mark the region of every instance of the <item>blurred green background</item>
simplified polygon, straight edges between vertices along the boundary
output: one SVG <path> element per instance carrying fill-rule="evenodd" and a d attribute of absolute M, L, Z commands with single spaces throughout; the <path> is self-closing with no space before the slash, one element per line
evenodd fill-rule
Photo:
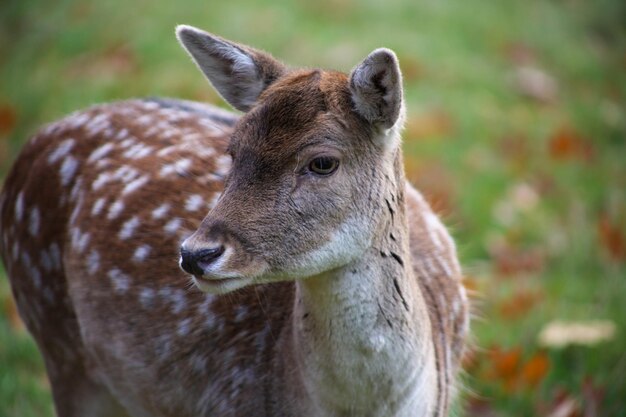
<path fill-rule="evenodd" d="M 4 0 L 0 5 L 0 174 L 3 178 L 23 143 L 38 126 L 89 104 L 138 96 L 171 96 L 223 104 L 177 44 L 173 32 L 176 23 L 191 24 L 267 51 L 295 66 L 314 66 L 348 71 L 371 50 L 384 45 L 397 51 L 405 77 L 408 119 L 404 136 L 407 174 L 445 218 L 457 240 L 468 286 L 475 294 L 474 344 L 465 361 L 462 416 L 626 416 L 626 106 L 626 2 L 618 0 L 526 0 L 478 1 L 427 0 L 169 1 L 82 1 Z M 0 278 L 0 417 L 53 416 L 49 389 L 37 349 L 17 317 L 4 272 Z"/>

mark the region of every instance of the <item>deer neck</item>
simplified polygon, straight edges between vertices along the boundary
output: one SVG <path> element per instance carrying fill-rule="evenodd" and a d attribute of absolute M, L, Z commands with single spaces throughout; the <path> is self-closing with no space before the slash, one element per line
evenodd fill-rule
<path fill-rule="evenodd" d="M 426 308 L 413 273 L 404 200 L 404 179 L 401 156 L 399 151 L 389 172 L 378 203 L 382 209 L 375 238 L 362 256 L 347 265 L 315 277 L 296 281 L 296 296 L 290 334 L 293 358 L 297 371 L 293 387 L 299 387 L 300 394 L 316 405 L 310 415 L 342 415 L 353 412 L 357 415 L 403 415 L 402 409 L 415 413 L 416 403 L 424 405 L 424 416 L 430 412 L 435 392 L 431 382 L 435 373 L 433 348 L 430 339 L 430 325 Z"/>

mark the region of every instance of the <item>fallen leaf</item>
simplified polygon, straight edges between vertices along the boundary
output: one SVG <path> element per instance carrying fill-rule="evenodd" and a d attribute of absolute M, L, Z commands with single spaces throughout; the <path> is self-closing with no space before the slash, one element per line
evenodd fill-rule
<path fill-rule="evenodd" d="M 570 127 L 566 126 L 562 126 L 552 133 L 548 142 L 550 155 L 553 159 L 558 160 L 576 159 L 588 162 L 593 158 L 593 149 L 589 141 Z"/>
<path fill-rule="evenodd" d="M 548 355 L 544 352 L 538 352 L 529 359 L 524 365 L 521 372 L 521 379 L 523 384 L 532 388 L 537 386 L 544 378 L 547 374 L 549 369 L 549 360 Z"/>
<path fill-rule="evenodd" d="M 411 183 L 415 185 L 422 193 L 435 212 L 444 214 L 452 212 L 452 207 L 454 191 L 454 180 L 447 168 L 440 163 L 430 160 L 412 160 L 412 158 L 405 159 L 405 168 L 407 176 Z"/>
<path fill-rule="evenodd" d="M 518 171 L 524 171 L 528 166 L 532 157 L 528 139 L 525 135 L 519 134 L 510 134 L 500 139 L 498 146 L 499 154 L 503 156 L 508 161 L 512 167 Z"/>
<path fill-rule="evenodd" d="M 113 44 L 98 53 L 91 52 L 79 56 L 67 67 L 66 76 L 71 79 L 78 78 L 86 79 L 91 78 L 98 79 L 96 78 L 115 77 L 121 75 L 131 74 L 139 69 L 139 63 L 135 52 L 129 44 Z"/>
<path fill-rule="evenodd" d="M 468 400 L 466 405 L 464 408 L 464 415 L 468 417 L 495 417 L 499 415 L 493 408 L 493 407 L 487 399 L 481 398 L 477 398 L 473 397 Z"/>
<path fill-rule="evenodd" d="M 8 296 L 6 300 L 2 303 L 4 304 L 5 315 L 8 319 L 9 324 L 13 331 L 18 332 L 25 332 L 25 326 L 19 315 L 16 305 L 12 297 Z"/>
<path fill-rule="evenodd" d="M 499 309 L 500 314 L 505 318 L 511 320 L 519 318 L 525 315 L 543 299 L 543 295 L 538 292 L 533 292 L 525 290 L 519 290 L 513 294 L 513 295 L 501 302 Z"/>
<path fill-rule="evenodd" d="M 521 348 L 517 347 L 507 350 L 496 347 L 491 349 L 488 354 L 492 367 L 491 371 L 488 376 L 492 379 L 501 381 L 506 391 L 511 392 L 516 388 L 521 362 Z"/>
<path fill-rule="evenodd" d="M 602 403 L 604 399 L 605 393 L 604 387 L 599 386 L 593 383 L 592 379 L 590 377 L 586 377 L 583 382 L 582 390 L 583 396 L 584 417 L 598 417 L 602 415 L 600 411 Z"/>
<path fill-rule="evenodd" d="M 557 403 L 554 407 L 547 415 L 547 417 L 581 417 L 581 412 L 579 403 L 574 397 L 568 397 Z"/>
<path fill-rule="evenodd" d="M 606 215 L 603 215 L 600 220 L 598 226 L 599 239 L 602 246 L 606 250 L 613 261 L 624 261 L 626 258 L 626 241 L 623 233 L 618 226 L 614 225 Z"/>
<path fill-rule="evenodd" d="M 518 92 L 523 95 L 542 103 L 550 103 L 556 100 L 558 93 L 558 88 L 555 79 L 544 71 L 538 68 L 530 66 L 522 66 L 516 69 L 513 78 L 514 85 Z"/>
<path fill-rule="evenodd" d="M 412 56 L 407 55 L 405 56 L 401 56 L 399 60 L 404 81 L 413 82 L 417 80 L 422 77 L 425 71 L 421 64 Z"/>
<path fill-rule="evenodd" d="M 493 260 L 493 264 L 497 273 L 502 277 L 511 277 L 523 274 L 533 274 L 541 271 L 545 263 L 545 256 L 542 250 L 537 248 L 522 249 L 508 244 L 506 245 L 489 249 Z"/>
<path fill-rule="evenodd" d="M 13 106 L 5 103 L 0 104 L 0 135 L 9 135 L 15 127 L 17 117 L 16 116 L 16 112 Z"/>
<path fill-rule="evenodd" d="M 520 65 L 527 65 L 533 63 L 536 59 L 536 52 L 528 45 L 524 43 L 520 42 L 512 42 L 504 45 L 504 54 L 509 60 L 515 64 Z"/>
<path fill-rule="evenodd" d="M 438 138 L 451 135 L 454 130 L 454 124 L 450 115 L 445 111 L 441 109 L 432 109 L 432 110 L 416 115 L 409 117 L 405 125 L 405 137 L 409 140 L 418 140 L 423 139 Z"/>
<path fill-rule="evenodd" d="M 543 327 L 538 336 L 538 341 L 541 346 L 553 348 L 562 348 L 568 345 L 574 344 L 591 346 L 614 339 L 616 331 L 616 326 L 612 321 L 606 320 L 589 320 L 587 321 L 568 322 L 560 321 L 553 321 L 548 323 Z"/>

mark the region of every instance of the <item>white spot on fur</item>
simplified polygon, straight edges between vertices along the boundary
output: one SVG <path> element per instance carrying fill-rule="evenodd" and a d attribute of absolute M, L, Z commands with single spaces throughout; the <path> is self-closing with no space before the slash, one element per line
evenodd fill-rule
<path fill-rule="evenodd" d="M 96 216 L 100 214 L 105 205 L 106 201 L 106 198 L 102 197 L 98 199 L 97 199 L 92 208 L 91 213 L 92 216 Z"/>
<path fill-rule="evenodd" d="M 103 172 L 99 174 L 99 175 L 96 179 L 92 184 L 92 190 L 96 191 L 103 187 L 106 184 L 112 181 L 113 180 L 113 176 L 108 172 Z"/>
<path fill-rule="evenodd" d="M 172 353 L 172 349 L 171 347 L 172 343 L 170 334 L 166 333 L 159 336 L 157 341 L 155 345 L 156 346 L 155 350 L 160 359 L 164 361 L 168 359 Z"/>
<path fill-rule="evenodd" d="M 439 218 L 431 211 L 427 211 L 423 214 L 426 227 L 426 230 L 431 240 L 436 248 L 440 250 L 443 249 L 443 244 L 439 238 L 438 231 L 443 228 L 443 226 Z"/>
<path fill-rule="evenodd" d="M 443 271 L 446 276 L 451 277 L 453 276 L 452 270 L 446 260 L 440 256 L 437 256 L 436 259 L 437 262 Z"/>
<path fill-rule="evenodd" d="M 201 373 L 202 374 L 206 372 L 207 361 L 207 357 L 197 352 L 193 352 L 195 353 L 192 353 L 189 360 L 189 364 L 190 364 L 192 369 L 197 373 Z"/>
<path fill-rule="evenodd" d="M 88 256 L 87 259 L 87 269 L 88 273 L 92 275 L 94 274 L 99 270 L 100 266 L 100 254 L 96 250 L 92 250 Z"/>
<path fill-rule="evenodd" d="M 178 146 L 177 145 L 173 145 L 161 149 L 157 152 L 157 156 L 162 157 L 166 156 L 169 154 L 178 150 Z"/>
<path fill-rule="evenodd" d="M 426 256 L 423 260 L 424 265 L 429 276 L 435 276 L 437 273 L 437 269 L 434 265 L 431 258 Z"/>
<path fill-rule="evenodd" d="M 215 173 L 221 176 L 225 176 L 228 172 L 230 168 L 231 162 L 231 158 L 227 155 L 222 155 L 215 159 Z"/>
<path fill-rule="evenodd" d="M 172 294 L 171 300 L 173 304 L 172 311 L 175 314 L 180 314 L 186 308 L 187 304 L 185 294 L 183 290 L 177 289 Z"/>
<path fill-rule="evenodd" d="M 111 204 L 108 211 L 107 217 L 110 221 L 118 217 L 124 209 L 125 207 L 124 203 L 120 200 L 117 200 Z"/>
<path fill-rule="evenodd" d="M 243 305 L 240 305 L 236 307 L 235 323 L 236 322 L 240 322 L 244 321 L 245 318 L 248 312 L 248 311 L 247 307 Z"/>
<path fill-rule="evenodd" d="M 140 220 L 137 216 L 133 216 L 132 218 L 128 220 L 123 224 L 118 236 L 121 240 L 125 240 L 131 238 L 140 224 Z"/>
<path fill-rule="evenodd" d="M 24 213 L 24 193 L 20 192 L 17 197 L 15 204 L 15 218 L 18 223 L 22 220 Z"/>
<path fill-rule="evenodd" d="M 123 140 L 127 138 L 129 133 L 127 129 L 126 128 L 122 128 L 124 129 L 119 130 L 114 138 L 114 140 L 122 141 Z"/>
<path fill-rule="evenodd" d="M 119 293 L 123 293 L 127 292 L 130 287 L 130 277 L 115 267 L 108 272 L 108 277 L 110 278 L 115 290 Z"/>
<path fill-rule="evenodd" d="M 82 209 L 83 202 L 84 198 L 82 194 L 82 192 L 79 199 L 79 200 L 72 211 L 69 222 L 70 226 L 71 225 L 75 223 Z"/>
<path fill-rule="evenodd" d="M 80 253 L 84 252 L 90 240 L 90 236 L 88 232 L 82 232 L 80 228 L 74 226 L 71 231 L 71 242 L 73 249 Z"/>
<path fill-rule="evenodd" d="M 149 114 L 146 114 L 136 119 L 136 123 L 143 125 L 151 125 L 155 123 L 155 120 L 153 116 Z"/>
<path fill-rule="evenodd" d="M 213 156 L 216 152 L 214 148 L 207 146 L 203 146 L 199 147 L 196 147 L 195 152 L 197 156 L 202 158 L 207 159 Z"/>
<path fill-rule="evenodd" d="M 217 192 L 216 192 L 211 199 L 210 203 L 209 204 L 209 208 L 212 208 L 216 206 L 222 194 L 223 193 Z"/>
<path fill-rule="evenodd" d="M 460 303 L 458 299 L 454 299 L 452 303 L 452 309 L 454 317 L 458 317 L 458 316 L 460 309 Z"/>
<path fill-rule="evenodd" d="M 90 164 L 97 161 L 103 158 L 109 154 L 113 149 L 114 147 L 113 143 L 109 142 L 107 142 L 94 150 L 90 155 L 87 160 Z"/>
<path fill-rule="evenodd" d="M 148 309 L 153 307 L 154 301 L 156 294 L 155 290 L 154 289 L 145 287 L 147 288 L 143 288 L 140 292 L 139 299 L 141 304 L 144 309 Z"/>
<path fill-rule="evenodd" d="M 135 251 L 133 257 L 133 261 L 134 261 L 138 263 L 145 261 L 146 259 L 149 255 L 151 251 L 151 246 L 150 246 L 146 244 L 139 246 Z"/>
<path fill-rule="evenodd" d="M 204 200 L 202 196 L 197 194 L 196 194 L 189 196 L 186 200 L 185 205 L 185 209 L 188 211 L 195 211 L 199 210 L 202 206 L 204 202 Z"/>
<path fill-rule="evenodd" d="M 43 268 L 45 272 L 51 272 L 53 268 L 53 262 L 50 255 L 46 249 L 42 249 L 40 253 L 40 264 Z"/>
<path fill-rule="evenodd" d="M 42 285 L 42 277 L 41 273 L 38 268 L 32 265 L 29 268 L 29 273 L 30 271 L 31 278 L 35 287 L 35 288 L 40 289 Z"/>
<path fill-rule="evenodd" d="M 164 165 L 161 169 L 159 174 L 162 178 L 175 173 L 183 176 L 187 174 L 187 170 L 191 167 L 192 163 L 191 159 L 185 158 L 186 159 L 181 159 L 173 163 Z"/>
<path fill-rule="evenodd" d="M 108 119 L 108 115 L 104 113 L 101 113 L 92 118 L 90 122 L 86 126 L 87 132 L 90 136 L 94 136 L 98 134 L 110 126 L 110 123 Z"/>
<path fill-rule="evenodd" d="M 139 171 L 132 167 L 127 165 L 123 165 L 116 170 L 113 174 L 113 179 L 119 180 L 125 183 L 127 183 L 133 180 L 139 176 Z"/>
<path fill-rule="evenodd" d="M 191 318 L 186 318 L 178 322 L 177 330 L 177 334 L 182 337 L 186 336 L 189 334 L 191 327 Z"/>
<path fill-rule="evenodd" d="M 64 160 L 60 169 L 61 182 L 63 186 L 67 186 L 70 183 L 77 171 L 79 164 L 78 160 L 71 156 L 67 156 Z"/>
<path fill-rule="evenodd" d="M 82 126 L 89 120 L 90 116 L 88 113 L 75 113 L 66 118 L 65 121 L 68 129 L 71 130 L 79 128 Z"/>
<path fill-rule="evenodd" d="M 122 195 L 126 195 L 135 191 L 144 185 L 149 181 L 150 177 L 146 174 L 134 180 L 126 185 L 122 191 Z"/>
<path fill-rule="evenodd" d="M 145 157 L 151 154 L 154 149 L 153 147 L 146 145 L 142 143 L 139 143 L 132 146 L 121 155 L 126 158 L 133 159 L 140 159 Z"/>
<path fill-rule="evenodd" d="M 167 286 L 162 288 L 158 291 L 160 296 L 164 302 L 168 302 L 172 304 L 172 310 L 173 314 L 179 314 L 187 307 L 187 302 L 184 291 L 179 289 L 173 289 Z"/>
<path fill-rule="evenodd" d="M 75 182 L 71 190 L 70 197 L 70 201 L 76 201 L 82 193 L 82 186 L 83 180 L 79 177 Z"/>
<path fill-rule="evenodd" d="M 51 305 L 55 303 L 55 297 L 54 293 L 50 287 L 48 286 L 43 289 L 43 295 L 45 300 Z"/>
<path fill-rule="evenodd" d="M 17 261 L 19 257 L 19 252 L 20 246 L 18 241 L 14 241 L 12 244 L 12 257 L 14 261 Z"/>
<path fill-rule="evenodd" d="M 40 221 L 40 213 L 38 208 L 36 207 L 35 207 L 31 209 L 30 213 L 29 228 L 29 232 L 31 236 L 35 237 L 39 233 Z"/>
<path fill-rule="evenodd" d="M 182 225 L 182 219 L 176 217 L 176 218 L 171 219 L 164 227 L 164 231 L 169 234 L 174 234 L 179 231 Z"/>
<path fill-rule="evenodd" d="M 60 143 L 57 147 L 53 152 L 49 154 L 47 160 L 49 164 L 53 164 L 57 162 L 66 156 L 71 151 L 75 144 L 75 139 L 69 138 Z"/>
<path fill-rule="evenodd" d="M 169 203 L 164 203 L 152 211 L 152 218 L 155 219 L 160 219 L 164 218 L 170 209 L 170 207 L 171 207 Z"/>
<path fill-rule="evenodd" d="M 60 270 L 61 268 L 62 261 L 61 257 L 60 248 L 58 244 L 54 242 L 50 244 L 48 251 L 51 260 L 53 265 L 54 270 Z"/>

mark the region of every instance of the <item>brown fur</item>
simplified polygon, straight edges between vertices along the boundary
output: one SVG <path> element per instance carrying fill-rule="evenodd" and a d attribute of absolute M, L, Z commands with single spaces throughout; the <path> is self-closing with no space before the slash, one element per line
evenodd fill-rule
<path fill-rule="evenodd" d="M 100 415 L 167 416 L 260 416 L 303 415 L 297 403 L 308 394 L 290 367 L 301 359 L 293 344 L 308 340 L 310 349 L 321 339 L 336 343 L 317 320 L 334 311 L 317 311 L 311 300 L 321 299 L 336 285 L 324 275 L 295 282 L 285 275 L 303 255 L 321 248 L 354 213 L 373 235 L 365 263 L 331 264 L 326 268 L 353 268 L 356 275 L 379 267 L 383 273 L 378 298 L 382 326 L 433 347 L 436 364 L 437 404 L 432 415 L 446 415 L 467 328 L 467 309 L 453 243 L 426 203 L 405 183 L 400 149 L 390 150 L 377 141 L 379 129 L 353 110 L 349 80 L 345 74 L 315 70 L 291 71 L 266 87 L 253 108 L 234 124 L 235 119 L 208 106 L 174 101 L 130 101 L 91 108 L 45 128 L 26 145 L 6 181 L 1 201 L 2 253 L 19 311 L 44 356 L 59 416 L 79 416 L 91 411 Z M 225 295 L 207 295 L 190 286 L 189 279 L 177 266 L 178 249 L 184 238 L 193 249 L 217 240 L 233 247 L 236 254 L 225 267 L 255 278 L 253 284 Z M 303 174 L 303 164 L 320 152 L 337 154 L 342 159 L 337 173 L 322 179 Z M 340 406 L 338 415 L 360 415 L 358 409 Z M 232 169 L 225 178 L 224 154 L 232 155 Z M 93 153 L 110 143 L 108 152 Z M 62 151 L 72 138 L 71 150 Z M 216 206 L 214 198 L 223 193 Z M 165 203 L 169 209 L 157 211 Z"/>

